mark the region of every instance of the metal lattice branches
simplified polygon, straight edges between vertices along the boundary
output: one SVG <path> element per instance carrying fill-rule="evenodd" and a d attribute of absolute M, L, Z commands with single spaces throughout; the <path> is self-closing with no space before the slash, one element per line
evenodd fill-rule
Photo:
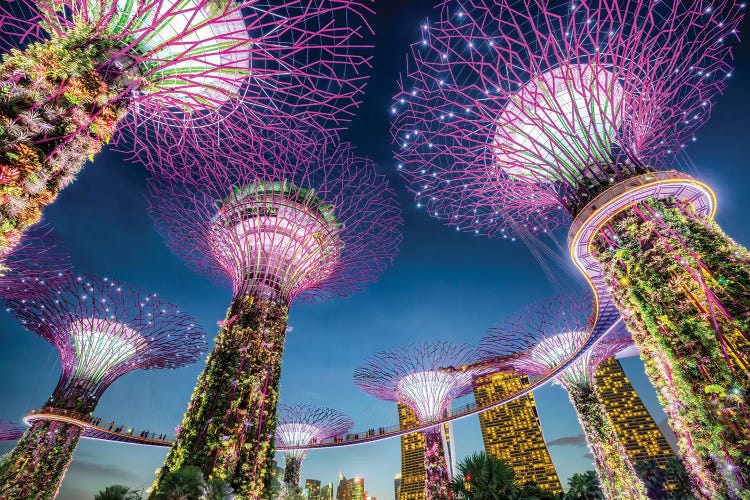
<path fill-rule="evenodd" d="M 505 363 L 507 367 L 525 375 L 542 376 L 556 369 L 574 355 L 577 359 L 556 378 L 565 387 L 586 385 L 592 382 L 596 369 L 601 362 L 631 345 L 633 341 L 624 326 L 617 327 L 590 349 L 581 351 L 581 347 L 587 340 L 592 322 L 593 305 L 590 297 L 585 295 L 571 295 L 559 297 L 546 303 L 530 306 L 515 314 L 499 325 L 489 330 L 480 343 L 479 352 L 484 359 L 504 358 L 512 360 Z"/>
<path fill-rule="evenodd" d="M 401 238 L 398 228 L 401 221 L 400 211 L 385 178 L 377 173 L 372 160 L 361 157 L 348 145 L 330 146 L 312 139 L 305 142 L 287 142 L 287 147 L 270 150 L 264 145 L 252 141 L 201 169 L 206 160 L 203 156 L 186 156 L 183 161 L 196 164 L 195 175 L 179 183 L 156 178 L 149 182 L 152 199 L 151 209 L 158 229 L 166 238 L 171 248 L 195 269 L 221 281 L 230 281 L 235 294 L 249 294 L 287 303 L 301 295 L 310 300 L 329 295 L 345 295 L 378 278 L 396 254 Z"/>
<path fill-rule="evenodd" d="M 557 227 L 605 188 L 634 174 L 664 166 L 665 160 L 693 140 L 696 129 L 707 119 L 715 97 L 723 90 L 730 75 L 731 41 L 737 38 L 739 24 L 744 14 L 744 4 L 733 1 L 601 1 L 549 2 L 545 0 L 478 0 L 470 2 L 443 1 L 438 21 L 422 25 L 422 40 L 412 45 L 407 74 L 394 101 L 392 133 L 399 167 L 411 182 L 419 206 L 426 206 L 429 214 L 459 229 L 505 237 L 517 232 L 543 232 Z"/>
<path fill-rule="evenodd" d="M 0 441 L 7 441 L 18 440 L 22 436 L 26 429 L 26 427 L 16 423 L 0 418 Z"/>
<path fill-rule="evenodd" d="M 62 370 L 58 391 L 70 387 L 84 388 L 96 400 L 116 378 L 136 369 L 158 369 L 177 368 L 195 362 L 205 353 L 207 348 L 203 331 L 190 316 L 172 304 L 161 300 L 157 295 L 121 285 L 108 278 L 90 276 L 70 277 L 65 280 L 48 283 L 45 295 L 28 299 L 12 299 L 7 301 L 8 309 L 22 325 L 56 347 L 60 355 Z"/>
<path fill-rule="evenodd" d="M 361 96 L 366 79 L 365 70 L 370 64 L 368 38 L 372 32 L 367 20 L 371 13 L 371 2 L 367 0 L 260 0 L 141 0 L 129 2 L 108 0 L 15 0 L 0 4 L 0 28 L 6 49 L 23 46 L 30 42 L 75 36 L 84 38 L 91 46 L 105 47 L 97 57 L 97 70 L 114 88 L 111 100 L 127 102 L 130 115 L 119 131 L 131 141 L 120 141 L 119 147 L 140 156 L 151 167 L 158 165 L 158 148 L 192 140 L 203 133 L 217 140 L 221 137 L 231 140 L 233 127 L 237 130 L 260 129 L 270 120 L 283 116 L 312 120 L 322 125 L 336 125 L 348 119 Z"/>
<path fill-rule="evenodd" d="M 278 419 L 276 430 L 276 440 L 282 446 L 303 446 L 318 441 L 340 436 L 350 431 L 354 424 L 353 420 L 346 415 L 336 410 L 304 404 L 289 405 L 281 404 L 277 407 Z M 297 457 L 303 457 L 307 450 L 290 450 L 285 453 Z"/>
<path fill-rule="evenodd" d="M 0 297 L 8 298 L 27 299 L 44 293 L 46 282 L 53 282 L 60 279 L 64 279 L 71 267 L 69 256 L 54 245 L 53 239 L 45 229 L 34 231 L 25 235 L 22 240 L 0 264 Z"/>
<path fill-rule="evenodd" d="M 471 392 L 473 380 L 478 373 L 476 369 L 467 366 L 477 361 L 478 355 L 474 348 L 465 344 L 457 344 L 441 341 L 417 343 L 377 353 L 366 360 L 364 364 L 354 371 L 354 382 L 364 391 L 378 398 L 403 403 L 413 410 L 420 423 L 429 422 L 441 418 L 452 400 Z M 462 366 L 460 370 L 444 370 L 454 366 Z"/>

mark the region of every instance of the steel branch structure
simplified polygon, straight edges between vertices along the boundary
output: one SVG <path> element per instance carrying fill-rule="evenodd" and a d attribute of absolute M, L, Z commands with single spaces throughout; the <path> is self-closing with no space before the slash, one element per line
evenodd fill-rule
<path fill-rule="evenodd" d="M 0 441 L 4 441 L 17 440 L 22 436 L 25 430 L 25 427 L 21 425 L 4 419 L 0 419 Z"/>
<path fill-rule="evenodd" d="M 435 341 L 421 344 L 413 344 L 386 352 L 380 352 L 367 359 L 354 373 L 355 383 L 364 391 L 376 397 L 405 404 L 413 411 L 420 422 L 425 423 L 440 420 L 448 409 L 451 401 L 472 391 L 474 378 L 479 374 L 475 369 L 451 370 L 444 369 L 453 366 L 465 366 L 477 361 L 478 357 L 475 349 L 467 345 L 452 344 L 448 342 Z M 450 477 L 441 436 L 441 426 L 435 426 L 424 430 L 425 446 L 425 493 L 428 500 L 453 498 L 448 485 Z"/>
<path fill-rule="evenodd" d="M 176 441 L 168 455 L 156 486 L 165 472 L 189 464 L 201 467 L 205 474 L 229 480 L 237 493 L 256 499 L 263 490 L 265 481 L 270 481 L 281 361 L 290 304 L 296 299 L 314 300 L 354 292 L 379 277 L 396 253 L 400 240 L 400 211 L 384 177 L 377 174 L 373 163 L 346 145 L 333 146 L 311 139 L 305 143 L 286 138 L 289 147 L 278 149 L 243 146 L 204 170 L 194 168 L 195 176 L 182 185 L 154 178 L 149 186 L 153 194 L 152 210 L 159 230 L 163 233 L 172 249 L 196 269 L 233 287 L 233 299 L 206 367 L 199 379 Z M 203 163 L 205 156 L 185 157 L 185 162 Z"/>
<path fill-rule="evenodd" d="M 6 52 L 0 67 L 0 180 L 4 186 L 0 203 L 0 248 L 9 246 L 24 229 L 40 220 L 41 211 L 110 140 L 155 171 L 170 157 L 185 149 L 201 149 L 231 139 L 235 132 L 277 127 L 279 118 L 302 119 L 329 129 L 347 120 L 360 97 L 366 78 L 364 70 L 369 66 L 368 48 L 370 1 L 366 0 L 132 0 L 14 0 L 0 4 L 0 45 Z"/>
<path fill-rule="evenodd" d="M 545 304 L 532 306 L 512 316 L 498 327 L 490 330 L 480 343 L 480 352 L 483 357 L 491 359 L 510 352 L 523 353 L 510 361 L 510 367 L 519 374 L 535 376 L 545 374 L 577 353 L 586 342 L 591 325 L 590 318 L 592 307 L 590 296 L 566 296 Z M 647 500 L 646 489 L 618 436 L 597 392 L 594 376 L 597 368 L 601 362 L 631 345 L 632 341 L 625 328 L 621 327 L 600 340 L 594 347 L 585 351 L 557 377 L 557 381 L 565 388 L 577 413 L 592 454 L 603 492 L 608 499 L 628 498 Z"/>
<path fill-rule="evenodd" d="M 56 388 L 44 407 L 51 414 L 69 411 L 85 415 L 92 413 L 104 391 L 120 376 L 137 369 L 154 369 L 177 368 L 197 361 L 207 350 L 204 334 L 191 317 L 175 306 L 141 290 L 127 288 L 110 279 L 91 276 L 70 277 L 49 283 L 45 294 L 27 299 L 12 299 L 7 301 L 8 309 L 22 325 L 56 347 L 60 356 L 62 372 Z M 83 427 L 66 422 L 64 418 L 49 417 L 32 423 L 17 445 L 0 465 L 0 496 L 11 498 L 53 498 L 59 489 L 80 437 Z"/>
<path fill-rule="evenodd" d="M 49 233 L 36 230 L 25 235 L 20 243 L 15 244 L 13 249 L 0 263 L 0 297 L 23 299 L 35 297 L 45 292 L 46 286 L 52 284 L 58 280 L 65 280 L 70 270 L 70 261 L 69 256 L 54 245 Z"/>
<path fill-rule="evenodd" d="M 322 440 L 338 437 L 350 431 L 355 423 L 351 418 L 336 410 L 303 404 L 290 405 L 280 404 L 278 408 L 278 423 L 276 429 L 276 436 L 277 446 L 304 446 Z M 284 452 L 285 466 L 285 473 L 284 482 L 288 485 L 299 486 L 300 479 L 301 465 L 308 450 L 295 449 Z"/>
<path fill-rule="evenodd" d="M 709 497 L 738 495 L 750 485 L 750 468 L 738 462 L 749 453 L 750 417 L 746 411 L 750 344 L 749 299 L 745 292 L 750 286 L 750 255 L 721 231 L 712 220 L 717 200 L 708 187 L 687 175 L 662 169 L 691 142 L 731 75 L 731 42 L 736 39 L 746 4 L 730 0 L 715 2 L 580 1 L 556 4 L 542 0 L 480 0 L 469 3 L 443 1 L 438 21 L 422 25 L 422 40 L 412 46 L 408 73 L 393 104 L 393 135 L 399 167 L 412 182 L 419 206 L 458 229 L 500 237 L 541 234 L 574 220 L 568 235 L 572 258 L 594 288 L 597 316 L 586 348 L 613 326 L 619 309 L 646 361 L 648 373 L 678 433 L 681 454 L 693 457 L 687 465 L 698 496 Z"/>

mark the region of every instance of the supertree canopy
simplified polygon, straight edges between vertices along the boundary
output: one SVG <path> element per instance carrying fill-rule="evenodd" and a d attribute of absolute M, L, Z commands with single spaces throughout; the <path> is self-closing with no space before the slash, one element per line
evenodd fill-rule
<path fill-rule="evenodd" d="M 317 441 L 340 436 L 350 431 L 354 423 L 349 417 L 336 410 L 303 404 L 287 405 L 282 403 L 278 407 L 278 423 L 276 429 L 276 441 L 285 446 L 305 446 Z M 301 464 L 308 450 L 302 449 L 289 450 L 284 453 L 285 465 L 285 473 L 284 482 L 289 485 L 299 486 Z"/>
<path fill-rule="evenodd" d="M 236 492 L 249 498 L 257 498 L 270 480 L 280 372 L 289 308 L 295 298 L 316 299 L 331 295 L 345 295 L 378 278 L 395 255 L 400 241 L 400 211 L 384 177 L 377 175 L 372 161 L 357 156 L 349 146 L 327 147 L 312 140 L 308 143 L 290 142 L 288 148 L 271 152 L 262 147 L 243 147 L 201 170 L 181 185 L 156 178 L 149 184 L 153 195 L 152 211 L 158 228 L 174 251 L 197 269 L 233 286 L 233 299 L 185 415 L 180 434 L 170 450 L 155 488 L 166 472 L 188 464 L 198 466 L 208 475 L 229 481 Z M 206 162 L 202 156 L 182 160 Z"/>
<path fill-rule="evenodd" d="M 592 303 L 589 297 L 565 296 L 545 304 L 531 306 L 512 316 L 496 328 L 491 329 L 480 343 L 480 355 L 490 359 L 517 353 L 510 365 L 515 372 L 529 376 L 542 376 L 573 357 L 573 362 L 559 374 L 556 380 L 565 388 L 576 411 L 590 449 L 603 492 L 608 499 L 647 499 L 646 489 L 618 436 L 597 391 L 594 375 L 600 363 L 633 343 L 625 327 L 618 328 L 599 341 L 594 347 L 578 353 L 582 344 L 586 341 L 591 324 Z"/>
<path fill-rule="evenodd" d="M 364 391 L 378 398 L 403 403 L 412 410 L 420 423 L 428 423 L 444 417 L 451 401 L 472 391 L 474 378 L 478 375 L 478 370 L 467 366 L 477 362 L 478 356 L 475 349 L 467 345 L 438 341 L 413 344 L 386 352 L 380 352 L 367 359 L 354 373 L 355 383 Z M 443 446 L 440 425 L 425 429 L 425 492 L 427 500 L 447 499 L 454 497 L 449 487 L 450 475 Z"/>
<path fill-rule="evenodd" d="M 750 454 L 750 428 L 744 407 L 750 368 L 750 295 L 750 254 L 726 236 L 712 220 L 716 201 L 709 187 L 682 173 L 660 170 L 691 141 L 731 74 L 731 47 L 745 8 L 740 2 L 629 1 L 553 3 L 540 0 L 481 0 L 467 4 L 443 1 L 439 21 L 423 25 L 423 39 L 412 47 L 409 73 L 392 108 L 396 118 L 392 129 L 401 170 L 412 180 L 419 204 L 456 228 L 498 237 L 545 233 L 574 218 L 568 238 L 573 258 L 593 286 L 601 317 L 613 317 L 609 312 L 619 308 L 645 360 L 650 378 L 663 398 L 673 427 L 684 429 L 678 444 L 684 455 L 691 449 L 703 464 L 688 469 L 696 485 L 707 472 L 718 489 L 695 493 L 714 497 L 738 493 L 731 486 L 750 487 L 750 466 L 741 458 Z"/>
<path fill-rule="evenodd" d="M 12 299 L 7 302 L 10 311 L 22 325 L 56 347 L 60 356 L 62 371 L 58 384 L 45 406 L 31 419 L 31 426 L 0 465 L 0 495 L 4 498 L 53 498 L 57 493 L 83 430 L 81 426 L 66 421 L 66 417 L 85 418 L 93 412 L 102 394 L 118 377 L 137 369 L 177 368 L 197 361 L 207 351 L 203 332 L 190 316 L 152 294 L 122 286 L 110 279 L 91 276 L 83 276 L 49 284 L 46 294 L 28 299 Z"/>
<path fill-rule="evenodd" d="M 173 155 L 188 147 L 200 149 L 210 141 L 232 140 L 233 131 L 273 127 L 279 117 L 301 118 L 326 127 L 347 119 L 361 94 L 365 78 L 362 69 L 370 64 L 367 49 L 369 1 L 363 0 L 52 0 L 13 0 L 0 4 L 0 45 L 6 52 L 0 64 L 0 181 L 3 185 L 0 201 L 0 256 L 12 247 L 20 232 L 40 219 L 42 210 L 111 139 L 151 168 L 161 164 L 161 153 Z"/>

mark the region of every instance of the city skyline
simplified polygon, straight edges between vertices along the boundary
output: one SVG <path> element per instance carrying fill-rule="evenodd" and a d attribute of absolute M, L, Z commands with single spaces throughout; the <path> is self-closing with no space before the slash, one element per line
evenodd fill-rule
<path fill-rule="evenodd" d="M 405 214 L 404 243 L 396 263 L 378 282 L 356 295 L 321 305 L 300 304 L 291 315 L 281 383 L 281 401 L 317 404 L 337 408 L 355 418 L 355 431 L 398 423 L 395 405 L 377 401 L 356 389 L 350 374 L 369 354 L 401 344 L 406 335 L 411 340 L 437 338 L 475 343 L 505 315 L 557 291 L 523 244 L 476 238 L 450 230 L 426 216 L 415 204 L 396 174 L 387 139 L 388 99 L 395 89 L 393 79 L 402 66 L 406 44 L 419 36 L 418 26 L 432 10 L 433 2 L 419 1 L 407 6 L 378 3 L 376 71 L 383 82 L 370 82 L 363 104 L 346 136 L 377 161 L 380 172 L 392 176 Z M 80 271 L 107 274 L 126 283 L 156 290 L 195 316 L 211 340 L 216 332 L 215 322 L 223 318 L 230 293 L 196 275 L 173 256 L 153 230 L 144 199 L 146 173 L 108 150 L 44 213 Z M 750 244 L 750 230 L 745 223 L 750 213 L 744 197 L 750 184 L 743 142 L 750 118 L 743 110 L 750 99 L 750 55 L 745 44 L 737 46 L 736 70 L 724 97 L 719 98 L 711 119 L 699 132 L 697 143 L 689 145 L 688 154 L 701 167 L 699 177 L 720 193 L 717 220 L 739 243 Z M 140 428 L 171 433 L 179 422 L 203 362 L 171 373 L 130 374 L 114 384 L 102 400 L 96 415 Z M 4 417 L 18 422 L 27 410 L 41 406 L 60 374 L 53 349 L 19 328 L 8 315 L 1 315 L 0 337 L 8 350 L 2 354 L 0 374 L 6 382 Z M 85 498 L 109 484 L 122 483 L 138 488 L 149 485 L 167 450 L 83 440 L 62 489 L 61 500 Z M 382 500 L 393 497 L 393 478 L 400 470 L 399 439 L 348 448 L 311 451 L 303 464 L 301 478 L 318 478 L 324 484 L 341 470 L 347 477 L 364 476 L 369 494 Z M 570 474 L 591 469 L 577 422 L 564 392 L 554 386 L 534 392 L 544 433 L 564 487 Z M 639 359 L 623 359 L 624 369 L 659 424 L 664 420 Z M 478 419 L 474 416 L 455 423 L 457 458 L 483 448 Z M 581 285 L 572 267 L 555 273 L 570 287 Z M 5 442 L 0 449 L 4 454 L 12 445 Z M 749 33 L 747 20 L 742 33 Z"/>

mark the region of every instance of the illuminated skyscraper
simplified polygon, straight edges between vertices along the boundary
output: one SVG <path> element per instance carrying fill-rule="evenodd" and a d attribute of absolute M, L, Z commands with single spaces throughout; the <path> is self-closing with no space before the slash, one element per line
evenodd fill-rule
<path fill-rule="evenodd" d="M 425 440 L 422 432 L 416 432 L 401 436 L 401 478 L 399 488 L 399 496 L 396 500 L 425 500 L 424 484 L 425 480 L 425 469 L 424 462 Z M 397 403 L 400 428 L 416 426 L 418 422 L 414 413 L 409 407 L 401 403 Z"/>
<path fill-rule="evenodd" d="M 544 488 L 554 492 L 562 492 L 562 487 L 545 443 L 533 395 L 531 393 L 505 405 L 480 413 L 479 420 L 486 453 L 504 461 L 514 469 L 517 483 L 534 482 Z M 483 406 L 500 400 L 519 391 L 529 384 L 528 377 L 507 373 L 498 373 L 479 378 L 474 393 L 477 404 Z"/>
<path fill-rule="evenodd" d="M 351 500 L 365 500 L 364 478 L 360 477 L 354 477 L 349 480 L 351 485 Z"/>
<path fill-rule="evenodd" d="M 320 500 L 321 488 L 321 481 L 314 479 L 307 479 L 305 482 L 305 488 L 308 500 Z"/>
<path fill-rule="evenodd" d="M 633 463 L 649 460 L 653 461 L 660 465 L 664 465 L 674 454 L 666 439 L 626 376 L 619 361 L 612 357 L 604 361 L 598 368 L 596 374 L 596 382 L 603 404 L 628 455 Z"/>
<path fill-rule="evenodd" d="M 356 477 L 348 479 L 341 473 L 339 473 L 339 481 L 336 494 L 336 500 L 365 500 L 364 479 L 361 477 Z"/>
<path fill-rule="evenodd" d="M 333 483 L 329 483 L 322 486 L 320 492 L 320 500 L 334 500 L 334 494 Z"/>

